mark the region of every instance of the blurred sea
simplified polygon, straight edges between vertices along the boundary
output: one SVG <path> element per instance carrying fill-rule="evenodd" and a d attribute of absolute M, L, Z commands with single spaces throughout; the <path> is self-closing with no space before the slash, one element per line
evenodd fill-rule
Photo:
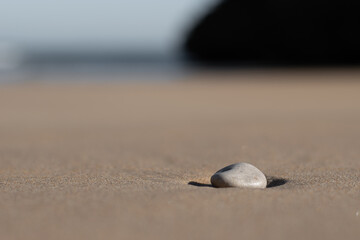
<path fill-rule="evenodd" d="M 22 82 L 43 81 L 49 82 L 60 81 L 168 81 L 182 76 L 190 70 L 190 66 L 180 54 L 176 54 L 142 53 L 138 54 L 130 53 L 121 54 L 115 53 L 94 54 L 90 53 L 43 53 L 41 54 L 38 53 L 34 54 L 28 54 L 15 62 L 12 57 L 8 63 L 4 58 L 0 63 L 0 83 Z"/>

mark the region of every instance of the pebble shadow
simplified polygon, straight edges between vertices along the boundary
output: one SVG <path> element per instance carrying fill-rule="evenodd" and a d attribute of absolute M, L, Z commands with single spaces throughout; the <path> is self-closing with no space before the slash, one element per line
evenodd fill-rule
<path fill-rule="evenodd" d="M 287 179 L 281 178 L 271 177 L 267 177 L 267 181 L 268 183 L 266 188 L 271 188 L 281 186 L 287 183 L 288 181 Z M 198 187 L 209 187 L 213 188 L 214 187 L 210 184 L 208 184 L 200 183 L 195 181 L 191 181 L 187 184 L 190 185 Z"/>
<path fill-rule="evenodd" d="M 268 183 L 266 188 L 271 188 L 281 186 L 287 183 L 289 181 L 283 178 L 269 177 L 267 177 L 267 181 Z"/>
<path fill-rule="evenodd" d="M 210 184 L 206 184 L 193 181 L 189 181 L 191 182 L 188 182 L 188 186 L 189 185 L 200 187 L 214 187 Z"/>

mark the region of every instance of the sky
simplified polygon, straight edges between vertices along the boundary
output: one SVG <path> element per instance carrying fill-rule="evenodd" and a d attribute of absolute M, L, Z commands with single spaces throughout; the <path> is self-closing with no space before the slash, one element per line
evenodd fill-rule
<path fill-rule="evenodd" d="M 209 9 L 218 0 L 0 0 L 0 44 L 10 44 L 24 49 L 41 50 L 48 49 L 52 50 L 75 49 L 93 49 L 131 51 L 150 50 L 164 52 L 172 51 L 179 45 L 187 29 Z"/>

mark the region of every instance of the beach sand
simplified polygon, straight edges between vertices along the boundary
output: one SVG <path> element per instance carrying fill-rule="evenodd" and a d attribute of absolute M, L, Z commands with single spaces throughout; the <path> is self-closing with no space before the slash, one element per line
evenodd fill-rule
<path fill-rule="evenodd" d="M 253 71 L 234 73 L 205 73 L 186 76 L 183 80 L 171 82 L 46 83 L 41 82 L 0 85 L 0 238 L 5 240 L 22 239 L 268 239 L 360 239 L 360 80 L 360 71 L 289 71 Z M 248 162 L 262 170 L 266 176 L 279 179 L 280 185 L 265 189 L 211 188 L 210 176 L 220 168 L 236 162 Z"/>

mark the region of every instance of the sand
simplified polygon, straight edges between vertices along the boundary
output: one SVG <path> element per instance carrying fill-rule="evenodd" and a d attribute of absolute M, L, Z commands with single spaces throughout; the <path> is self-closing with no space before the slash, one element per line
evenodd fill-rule
<path fill-rule="evenodd" d="M 0 239 L 19 239 L 247 239 L 360 239 L 360 80 L 360 71 L 296 72 L 248 72 L 231 74 L 211 73 L 184 77 L 183 81 L 149 83 L 145 82 L 131 83 L 110 82 L 104 83 L 46 83 L 42 82 L 7 84 L 0 85 Z M 259 168 L 269 177 L 288 180 L 285 184 L 265 189 L 215 189 L 209 185 L 211 175 L 220 168 L 235 162 L 248 162 Z"/>

